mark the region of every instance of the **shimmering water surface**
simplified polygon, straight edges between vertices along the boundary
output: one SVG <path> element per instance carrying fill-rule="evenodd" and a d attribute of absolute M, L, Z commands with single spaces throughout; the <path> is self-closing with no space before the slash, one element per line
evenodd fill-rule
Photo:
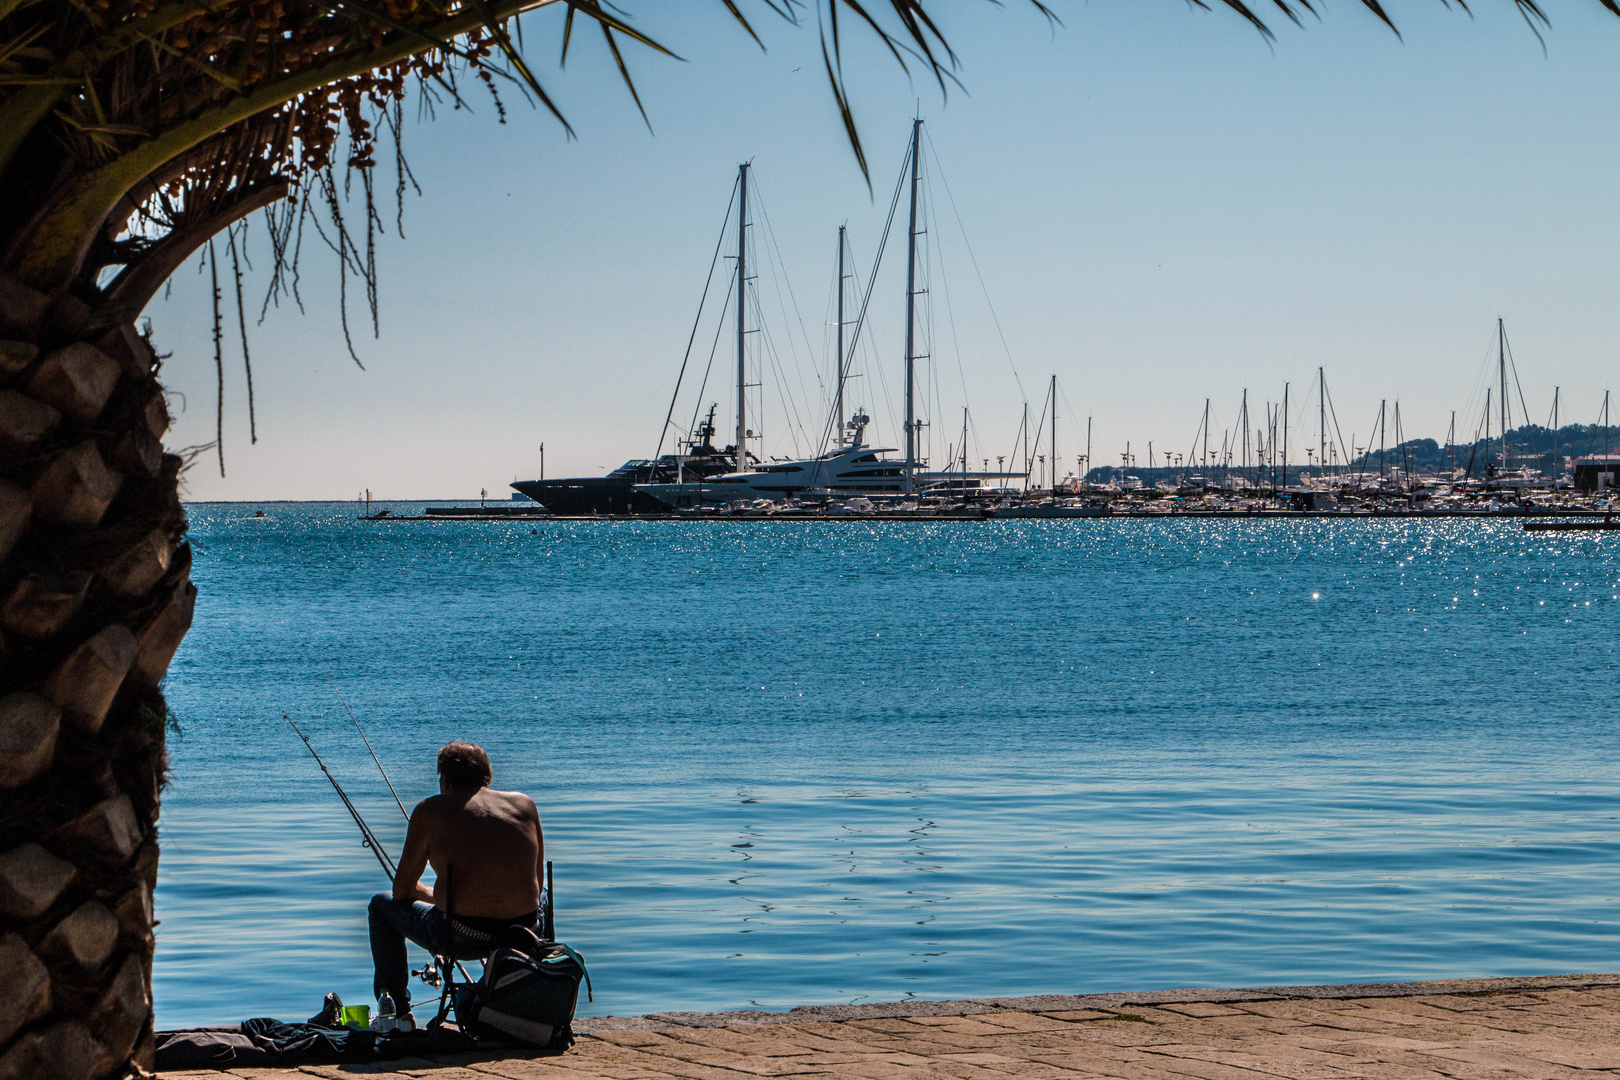
<path fill-rule="evenodd" d="M 478 740 L 493 754 L 497 785 L 527 791 L 540 805 L 557 877 L 559 934 L 589 958 L 600 1013 L 1061 992 L 1615 970 L 1620 964 L 1620 744 L 1612 701 L 1620 610 L 1620 540 L 1597 534 L 1526 534 L 1510 522 L 1071 521 L 976 524 L 360 523 L 351 505 L 192 505 L 198 616 L 167 685 L 182 728 L 164 806 L 156 1006 L 159 1026 L 312 1014 L 327 990 L 364 1002 L 371 987 L 363 905 L 385 882 L 339 802 L 280 716 L 299 718 L 377 830 L 397 847 L 404 824 L 337 702 L 342 688 L 409 804 L 435 790 L 433 751 L 451 736 Z"/>

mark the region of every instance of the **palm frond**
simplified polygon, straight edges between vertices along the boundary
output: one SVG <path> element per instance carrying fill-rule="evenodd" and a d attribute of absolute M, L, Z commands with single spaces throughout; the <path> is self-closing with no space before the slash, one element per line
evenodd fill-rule
<path fill-rule="evenodd" d="M 870 172 L 844 85 L 841 72 L 835 63 L 836 45 L 830 52 L 825 33 L 820 41 L 827 76 L 835 98 L 846 135 L 863 176 L 870 191 L 871 185 Z"/>
<path fill-rule="evenodd" d="M 603 22 L 600 27 L 608 46 L 617 65 L 622 80 L 628 89 L 649 133 L 652 133 L 652 126 L 615 39 L 613 29 Z"/>
<path fill-rule="evenodd" d="M 527 86 L 561 125 L 570 138 L 575 138 L 575 133 L 568 121 L 531 71 L 520 53 L 514 46 L 500 21 L 490 9 L 486 0 L 467 0 L 468 6 L 475 11 L 483 22 L 484 29 L 494 38 L 509 63 L 518 73 Z"/>
<path fill-rule="evenodd" d="M 749 35 L 764 52 L 765 47 L 763 42 L 748 19 L 737 5 L 735 0 L 721 0 L 733 17 Z"/>
<path fill-rule="evenodd" d="M 604 26 L 624 35 L 639 43 L 673 59 L 683 59 L 665 46 L 635 28 L 609 10 L 610 5 L 601 0 L 566 0 L 571 14 L 576 8 Z"/>

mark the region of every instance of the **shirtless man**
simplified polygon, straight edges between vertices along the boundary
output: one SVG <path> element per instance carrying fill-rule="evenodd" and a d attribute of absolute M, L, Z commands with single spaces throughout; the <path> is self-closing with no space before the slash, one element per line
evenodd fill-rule
<path fill-rule="evenodd" d="M 441 956 L 451 949 L 446 922 L 452 922 L 454 957 L 466 960 L 487 955 L 506 928 L 516 925 L 538 930 L 543 904 L 544 840 L 535 803 L 524 794 L 489 789 L 492 773 L 488 755 L 478 745 L 452 741 L 437 754 L 441 793 L 419 803 L 411 817 L 392 892 L 374 895 L 369 907 L 370 944 L 374 962 L 374 993 L 379 999 L 386 990 L 402 1017 L 410 1010 L 407 940 Z M 421 875 L 430 863 L 436 875 L 431 890 L 420 882 Z"/>

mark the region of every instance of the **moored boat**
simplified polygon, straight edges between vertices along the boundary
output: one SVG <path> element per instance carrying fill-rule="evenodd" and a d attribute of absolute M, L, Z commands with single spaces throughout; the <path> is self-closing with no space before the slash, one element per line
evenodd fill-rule
<path fill-rule="evenodd" d="M 707 419 L 697 427 L 681 453 L 662 455 L 655 459 L 633 459 L 603 476 L 512 482 L 511 487 L 546 507 L 553 514 L 567 516 L 611 515 L 656 513 L 668 509 L 658 498 L 636 491 L 639 484 L 679 483 L 689 478 L 704 478 L 718 475 L 735 467 L 736 449 L 729 446 L 722 450 L 713 445 L 715 411 L 712 407 Z"/>

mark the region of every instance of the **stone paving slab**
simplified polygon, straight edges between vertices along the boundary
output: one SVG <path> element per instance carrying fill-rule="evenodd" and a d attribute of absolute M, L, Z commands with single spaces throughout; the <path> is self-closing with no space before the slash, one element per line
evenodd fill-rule
<path fill-rule="evenodd" d="M 1595 1080 L 1620 1076 L 1620 973 L 1413 983 L 1223 989 L 803 1007 L 784 1012 L 663 1013 L 640 1017 L 598 1017 L 577 1019 L 578 1042 L 564 1055 L 544 1055 L 508 1047 L 381 1063 L 163 1073 L 166 1080 L 301 1080 L 373 1077 L 379 1080 L 1089 1080 Z"/>

